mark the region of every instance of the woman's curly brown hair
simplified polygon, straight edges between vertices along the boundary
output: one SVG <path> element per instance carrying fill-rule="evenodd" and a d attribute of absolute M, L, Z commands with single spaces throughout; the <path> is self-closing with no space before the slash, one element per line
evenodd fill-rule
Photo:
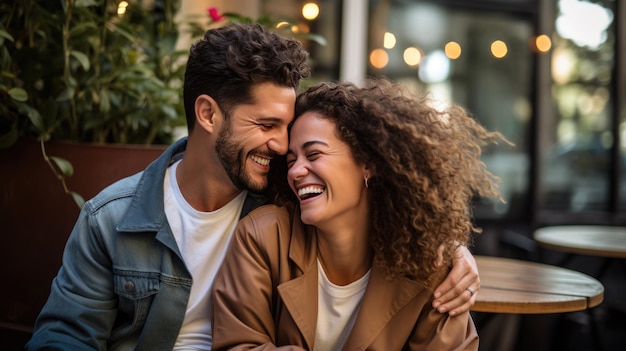
<path fill-rule="evenodd" d="M 349 145 L 356 160 L 368 166 L 373 175 L 369 182 L 370 234 L 375 260 L 385 268 L 388 277 L 407 276 L 427 284 L 435 272 L 438 248 L 443 244 L 445 263 L 451 264 L 452 254 L 459 244 L 467 244 L 471 233 L 480 231 L 472 223 L 470 201 L 475 196 L 499 196 L 498 179 L 489 172 L 479 157 L 485 144 L 507 141 L 499 133 L 487 131 L 465 112 L 461 107 L 453 106 L 444 111 L 435 110 L 426 97 L 413 94 L 401 86 L 384 79 L 369 80 L 362 89 L 350 83 L 323 83 L 310 88 L 298 97 L 295 111 L 296 119 L 308 110 L 318 112 L 335 123 L 337 136 Z M 289 189 L 282 186 L 277 201 L 294 205 L 295 198 Z M 285 172 L 279 167 L 273 172 Z"/>

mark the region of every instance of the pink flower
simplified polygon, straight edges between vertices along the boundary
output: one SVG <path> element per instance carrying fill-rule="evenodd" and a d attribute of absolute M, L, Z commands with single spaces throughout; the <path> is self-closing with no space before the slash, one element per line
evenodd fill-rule
<path fill-rule="evenodd" d="M 209 7 L 207 10 L 207 12 L 211 19 L 216 22 L 221 20 L 224 16 L 220 15 L 218 9 L 215 7 Z"/>

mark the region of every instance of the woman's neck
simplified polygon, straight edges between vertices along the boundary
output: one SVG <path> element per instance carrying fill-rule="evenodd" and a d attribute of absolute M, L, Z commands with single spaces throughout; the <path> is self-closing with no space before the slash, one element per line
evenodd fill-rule
<path fill-rule="evenodd" d="M 369 238 L 366 231 L 359 231 L 350 230 L 327 232 L 323 232 L 317 229 L 318 257 L 326 275 L 332 283 L 340 286 L 347 285 L 359 279 L 368 272 L 372 264 L 372 258 L 373 254 L 369 242 Z"/>

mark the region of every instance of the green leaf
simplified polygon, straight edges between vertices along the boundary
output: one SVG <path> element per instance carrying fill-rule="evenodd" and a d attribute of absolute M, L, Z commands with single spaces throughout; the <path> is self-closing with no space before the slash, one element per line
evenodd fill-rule
<path fill-rule="evenodd" d="M 306 34 L 297 34 L 296 37 L 301 38 L 307 39 L 315 42 L 322 46 L 326 46 L 327 42 L 326 38 L 321 35 L 309 33 L 304 33 Z"/>
<path fill-rule="evenodd" d="M 133 42 L 137 39 L 135 35 L 132 34 L 128 31 L 123 29 L 119 26 L 116 25 L 114 21 L 116 19 L 112 19 L 105 23 L 105 27 L 109 30 L 114 33 L 117 33 L 121 35 L 131 42 Z"/>
<path fill-rule="evenodd" d="M 24 89 L 15 87 L 17 88 L 12 88 L 8 90 L 8 94 L 12 97 L 11 98 L 17 101 L 24 102 L 28 100 L 28 95 L 26 91 Z"/>
<path fill-rule="evenodd" d="M 70 87 L 67 87 L 62 93 L 57 96 L 56 101 L 59 102 L 67 101 L 71 99 L 74 95 L 76 90 Z"/>
<path fill-rule="evenodd" d="M 24 103 L 19 102 L 18 107 L 20 113 L 25 114 L 29 119 L 38 132 L 41 133 L 45 132 L 44 124 L 39 111 L 32 107 Z"/>
<path fill-rule="evenodd" d="M 14 42 L 14 38 L 7 32 L 1 29 L 0 30 L 0 37 L 4 38 L 12 42 Z"/>
<path fill-rule="evenodd" d="M 0 76 L 12 79 L 16 78 L 15 77 L 15 75 L 11 72 L 3 70 L 0 72 Z"/>
<path fill-rule="evenodd" d="M 173 106 L 169 105 L 162 105 L 161 107 L 161 111 L 168 117 L 173 119 L 177 117 L 177 112 L 175 108 Z"/>
<path fill-rule="evenodd" d="M 78 84 L 77 83 L 76 79 L 72 76 L 70 76 L 66 81 L 67 86 L 74 88 L 76 88 Z"/>
<path fill-rule="evenodd" d="M 87 22 L 85 23 L 79 23 L 73 27 L 70 31 L 70 36 L 74 36 L 82 33 L 90 31 L 94 31 L 98 28 L 95 22 Z"/>
<path fill-rule="evenodd" d="M 254 20 L 250 17 L 244 16 L 238 13 L 227 12 L 222 14 L 222 16 L 226 18 L 232 23 L 254 23 Z"/>
<path fill-rule="evenodd" d="M 16 129 L 15 127 L 10 129 L 7 133 L 0 135 L 0 149 L 4 149 L 9 147 L 13 145 L 17 141 L 19 134 L 17 128 Z"/>
<path fill-rule="evenodd" d="M 90 67 L 90 62 L 88 56 L 81 52 L 73 50 L 70 50 L 70 55 L 76 59 L 81 65 L 85 71 L 88 71 Z"/>
<path fill-rule="evenodd" d="M 94 0 L 76 0 L 75 5 L 76 6 L 83 7 L 98 6 L 98 3 Z"/>
<path fill-rule="evenodd" d="M 118 107 L 122 104 L 119 94 L 112 92 L 111 91 L 108 95 L 108 97 L 110 101 L 110 105 L 112 105 Z"/>
<path fill-rule="evenodd" d="M 105 89 L 101 90 L 101 91 L 99 95 L 100 100 L 99 109 L 102 112 L 109 112 L 111 109 L 111 102 L 109 96 L 109 91 Z"/>
<path fill-rule="evenodd" d="M 73 167 L 71 163 L 65 159 L 55 156 L 50 156 L 50 158 L 55 164 L 63 175 L 67 177 L 69 177 L 73 175 L 74 171 Z"/>
<path fill-rule="evenodd" d="M 80 208 L 82 208 L 84 204 L 84 199 L 81 195 L 74 191 L 70 191 L 70 194 L 73 198 L 75 202 L 78 206 Z"/>

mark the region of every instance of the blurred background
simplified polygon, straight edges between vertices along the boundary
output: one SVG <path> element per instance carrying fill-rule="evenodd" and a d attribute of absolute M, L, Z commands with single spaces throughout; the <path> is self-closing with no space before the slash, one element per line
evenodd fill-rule
<path fill-rule="evenodd" d="M 300 35 L 311 56 L 313 75 L 303 86 L 326 80 L 347 80 L 359 83 L 368 77 L 385 76 L 415 89 L 427 91 L 440 106 L 459 103 L 487 128 L 503 133 L 515 146 L 497 145 L 489 148 L 483 156 L 486 166 L 502 179 L 501 188 L 505 203 L 477 198 L 474 209 L 475 221 L 485 231 L 476 237 L 472 249 L 475 254 L 501 256 L 553 263 L 563 258 L 556 253 L 541 251 L 532 240 L 533 229 L 547 225 L 576 224 L 626 225 L 626 1 L 620 0 L 277 0 L 180 0 L 175 18 L 179 24 L 201 18 L 196 25 L 206 28 L 217 23 L 206 23 L 208 9 L 213 7 L 221 13 L 235 13 L 255 19 L 266 17 L 277 23 L 284 19 L 290 20 L 290 30 Z M 589 318 L 572 312 L 566 316 L 500 316 L 502 322 L 481 326 L 482 315 L 475 315 L 481 335 L 481 350 L 593 350 L 588 341 Z M 626 285 L 626 271 L 622 261 L 621 270 L 610 270 L 602 282 L 606 289 L 605 302 L 597 308 L 607 350 L 618 349 L 626 342 L 626 303 L 622 300 Z M 569 268 L 592 273 L 600 263 L 591 257 L 580 257 Z M 164 0 L 129 0 L 119 2 L 118 9 L 155 4 L 166 8 Z M 187 50 L 195 36 L 179 29 L 175 48 Z M 327 43 L 306 39 L 306 33 L 319 34 Z M 11 337 L 11 332 L 2 332 L 3 339 Z M 2 311 L 11 310 L 10 306 L 3 306 Z"/>
<path fill-rule="evenodd" d="M 556 223 L 595 223 L 626 224 L 626 173 L 622 171 L 626 161 L 626 146 L 619 142 L 626 136 L 625 3 L 617 0 L 445 0 L 429 1 L 407 0 L 347 0 L 341 1 L 241 0 L 237 1 L 181 1 L 202 11 L 211 6 L 252 16 L 298 19 L 298 26 L 293 30 L 320 34 L 328 40 L 325 46 L 304 40 L 312 56 L 314 81 L 342 79 L 360 82 L 366 77 L 383 75 L 417 89 L 428 91 L 441 104 L 460 104 L 489 129 L 499 131 L 514 143 L 514 147 L 498 146 L 487 151 L 483 161 L 503 180 L 501 189 L 507 202 L 478 202 L 475 217 L 484 223 L 542 225 Z"/>
<path fill-rule="evenodd" d="M 498 145 L 487 150 L 482 159 L 502 180 L 501 189 L 506 203 L 477 199 L 474 210 L 476 222 L 485 231 L 475 238 L 474 253 L 515 258 L 554 264 L 561 262 L 562 256 L 538 248 L 532 238 L 533 230 L 542 226 L 572 224 L 626 225 L 626 2 L 619 0 L 343 0 L 295 1 L 285 0 L 243 1 L 206 1 L 203 5 L 193 4 L 201 8 L 211 4 L 227 11 L 246 11 L 249 16 L 266 15 L 298 19 L 297 31 L 321 34 L 328 41 L 325 46 L 304 40 L 312 55 L 313 81 L 350 80 L 358 83 L 370 76 L 386 76 L 413 88 L 429 92 L 438 104 L 461 104 L 486 127 L 503 133 L 515 146 Z M 585 312 L 560 315 L 500 315 L 481 325 L 484 315 L 474 315 L 481 328 L 481 350 L 595 350 L 589 338 L 590 318 Z M 626 310 L 623 294 L 626 289 L 626 270 L 622 263 L 604 275 L 605 302 L 594 311 L 603 330 L 604 350 L 620 349 L 625 342 Z M 578 256 L 567 267 L 593 275 L 601 263 L 601 258 Z"/>

